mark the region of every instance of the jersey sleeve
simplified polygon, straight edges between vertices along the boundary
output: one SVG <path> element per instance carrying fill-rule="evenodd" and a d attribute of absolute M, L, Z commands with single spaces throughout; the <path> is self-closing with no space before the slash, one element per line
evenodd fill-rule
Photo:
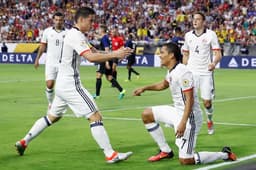
<path fill-rule="evenodd" d="M 212 50 L 220 50 L 221 48 L 220 47 L 216 33 L 213 31 L 212 32 L 212 37 L 211 46 Z"/>
<path fill-rule="evenodd" d="M 193 89 L 194 86 L 193 81 L 193 76 L 191 72 L 187 72 L 185 73 L 180 77 L 179 82 L 181 88 L 183 92 L 189 91 Z"/>
<path fill-rule="evenodd" d="M 188 52 L 189 50 L 188 41 L 187 43 L 188 39 L 187 37 L 189 36 L 186 34 L 185 35 L 184 43 L 182 47 L 182 51 Z"/>
<path fill-rule="evenodd" d="M 41 39 L 41 43 L 46 44 L 47 43 L 47 39 L 48 29 L 45 29 L 43 32 L 43 34 Z"/>
<path fill-rule="evenodd" d="M 76 34 L 73 38 L 72 36 L 72 41 L 70 41 L 71 46 L 73 46 L 73 50 L 74 48 L 76 52 L 81 56 L 85 53 L 91 51 L 92 45 L 91 45 L 83 34 Z"/>

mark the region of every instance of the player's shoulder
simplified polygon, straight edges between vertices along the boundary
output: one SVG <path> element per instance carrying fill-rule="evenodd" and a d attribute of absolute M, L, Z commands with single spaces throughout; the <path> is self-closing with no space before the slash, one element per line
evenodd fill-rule
<path fill-rule="evenodd" d="M 192 72 L 188 69 L 187 65 L 185 65 L 181 63 L 180 63 L 176 66 L 175 70 L 177 74 L 184 75 L 185 73 L 189 73 Z"/>
<path fill-rule="evenodd" d="M 210 29 L 206 29 L 206 32 L 207 34 L 216 35 L 216 32 Z"/>

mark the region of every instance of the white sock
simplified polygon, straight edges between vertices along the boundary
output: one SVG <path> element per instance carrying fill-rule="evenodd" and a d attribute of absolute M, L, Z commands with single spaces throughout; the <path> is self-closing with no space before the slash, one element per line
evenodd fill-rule
<path fill-rule="evenodd" d="M 51 104 L 53 100 L 54 96 L 54 89 L 50 89 L 46 88 L 46 92 L 45 90 L 47 101 L 48 99 L 48 103 Z"/>
<path fill-rule="evenodd" d="M 108 157 L 112 156 L 112 155 L 114 151 L 112 148 L 108 135 L 103 125 L 103 122 L 101 121 L 96 121 L 98 122 L 93 122 L 90 124 L 91 130 L 92 135 L 95 140 L 100 147 L 100 148 L 104 150 L 103 151 L 106 157 Z"/>
<path fill-rule="evenodd" d="M 46 128 L 52 124 L 52 122 L 47 118 L 49 117 L 45 116 L 37 120 L 27 134 L 23 139 L 25 140 L 27 145 L 28 145 L 28 144 L 31 140 L 37 136 Z"/>
<path fill-rule="evenodd" d="M 213 111 L 213 106 L 209 107 L 211 108 L 205 108 L 205 112 L 207 116 L 207 120 L 210 121 L 212 121 Z"/>
<path fill-rule="evenodd" d="M 229 159 L 228 158 L 228 153 L 222 152 L 199 152 L 197 153 L 196 153 L 194 157 L 195 159 L 195 163 L 198 164 L 205 164 L 213 162 L 217 160 Z"/>
<path fill-rule="evenodd" d="M 171 152 L 171 149 L 167 143 L 162 129 L 160 125 L 157 123 L 148 123 L 150 124 L 145 124 L 145 126 L 148 131 L 154 140 L 158 145 L 161 151 L 166 152 Z"/>

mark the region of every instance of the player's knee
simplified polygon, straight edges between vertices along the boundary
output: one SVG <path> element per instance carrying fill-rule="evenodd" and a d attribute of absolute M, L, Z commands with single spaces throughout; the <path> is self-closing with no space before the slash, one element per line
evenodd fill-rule
<path fill-rule="evenodd" d="M 47 88 L 49 89 L 53 89 L 54 85 L 54 80 L 48 80 L 46 83 Z"/>
<path fill-rule="evenodd" d="M 205 108 L 211 108 L 212 104 L 211 100 L 205 100 L 203 101 Z"/>
<path fill-rule="evenodd" d="M 154 122 L 154 119 L 153 115 L 152 110 L 151 108 L 146 108 L 142 113 L 142 119 L 144 123 L 149 123 Z"/>
<path fill-rule="evenodd" d="M 179 161 L 181 165 L 191 165 L 195 164 L 194 158 L 179 158 Z"/>
<path fill-rule="evenodd" d="M 96 111 L 98 112 L 96 112 L 93 114 L 88 118 L 89 122 L 93 122 L 102 120 L 102 116 L 101 116 L 100 112 Z"/>

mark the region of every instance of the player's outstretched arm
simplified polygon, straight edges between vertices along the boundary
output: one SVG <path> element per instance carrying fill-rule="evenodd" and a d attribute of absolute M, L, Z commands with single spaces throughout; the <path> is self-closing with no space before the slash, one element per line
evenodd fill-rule
<path fill-rule="evenodd" d="M 111 52 L 104 53 L 96 52 L 89 51 L 83 54 L 83 57 L 87 59 L 88 61 L 93 62 L 104 62 L 111 59 L 118 58 L 122 59 L 123 58 L 129 55 L 133 52 L 133 50 L 129 48 L 121 48 L 121 49 Z"/>
<path fill-rule="evenodd" d="M 142 93 L 146 91 L 160 91 L 165 89 L 169 87 L 169 83 L 165 80 L 162 81 L 158 83 L 142 87 L 135 90 L 134 89 L 133 95 L 136 96 L 140 96 L 141 94 Z"/>

